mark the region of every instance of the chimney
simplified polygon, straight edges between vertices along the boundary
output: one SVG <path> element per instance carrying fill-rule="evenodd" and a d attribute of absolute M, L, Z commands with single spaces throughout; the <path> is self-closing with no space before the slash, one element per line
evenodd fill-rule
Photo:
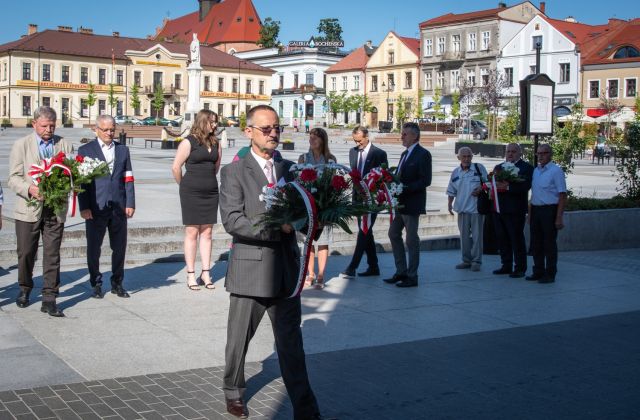
<path fill-rule="evenodd" d="M 112 34 L 113 37 L 118 38 L 120 37 L 120 32 L 116 31 L 113 31 Z"/>
<path fill-rule="evenodd" d="M 505 8 L 507 7 L 505 2 L 499 2 L 498 4 L 498 8 Z"/>
<path fill-rule="evenodd" d="M 365 44 L 368 49 L 371 49 L 372 47 L 372 42 L 371 40 L 367 40 Z"/>
<path fill-rule="evenodd" d="M 28 24 L 28 31 L 27 35 L 32 35 L 38 32 L 38 25 L 34 24 Z"/>
<path fill-rule="evenodd" d="M 540 10 L 542 14 L 545 14 L 546 2 L 540 2 L 539 10 Z"/>
<path fill-rule="evenodd" d="M 59 25 L 57 29 L 58 31 L 63 32 L 73 32 L 72 27 L 68 26 L 65 26 Z"/>
<path fill-rule="evenodd" d="M 80 26 L 77 31 L 79 33 L 92 35 L 93 33 L 93 29 L 89 28 L 87 28 Z"/>
<path fill-rule="evenodd" d="M 608 26 L 611 27 L 615 27 L 620 25 L 624 23 L 625 21 L 621 19 L 615 18 L 609 18 L 608 21 Z"/>
<path fill-rule="evenodd" d="M 221 0 L 199 0 L 199 21 L 203 21 L 209 12 L 216 4 L 220 3 Z"/>

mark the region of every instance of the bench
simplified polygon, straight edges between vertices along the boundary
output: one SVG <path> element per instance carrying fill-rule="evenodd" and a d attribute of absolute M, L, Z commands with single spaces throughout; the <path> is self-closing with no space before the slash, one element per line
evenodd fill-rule
<path fill-rule="evenodd" d="M 147 144 L 150 144 L 150 148 L 153 148 L 153 144 L 155 143 L 159 143 L 162 144 L 162 140 L 156 139 L 145 139 L 145 148 L 147 148 Z"/>

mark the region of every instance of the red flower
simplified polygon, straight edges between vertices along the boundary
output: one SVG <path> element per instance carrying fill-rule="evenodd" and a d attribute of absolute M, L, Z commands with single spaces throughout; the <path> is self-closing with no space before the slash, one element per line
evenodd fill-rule
<path fill-rule="evenodd" d="M 331 183 L 332 188 L 333 188 L 338 191 L 340 191 L 345 190 L 348 186 L 348 184 L 344 177 L 338 175 L 334 175 L 332 178 Z"/>
<path fill-rule="evenodd" d="M 299 177 L 302 182 L 312 182 L 316 180 L 317 180 L 317 172 L 313 169 L 308 168 L 302 170 Z"/>
<path fill-rule="evenodd" d="M 57 155 L 52 158 L 52 163 L 53 163 L 64 164 L 65 154 L 64 152 L 59 152 Z"/>
<path fill-rule="evenodd" d="M 267 188 L 272 188 L 276 185 L 273 183 L 268 183 L 267 186 Z"/>
<path fill-rule="evenodd" d="M 378 205 L 381 205 L 385 203 L 387 198 L 385 192 L 381 190 L 379 190 L 377 194 L 376 199 Z"/>
<path fill-rule="evenodd" d="M 76 155 L 75 160 L 80 163 L 83 163 L 84 161 L 84 157 L 81 155 Z"/>
<path fill-rule="evenodd" d="M 385 183 L 388 183 L 393 181 L 393 178 L 389 171 L 385 170 L 382 171 L 383 177 L 383 179 Z"/>
<path fill-rule="evenodd" d="M 354 184 L 359 183 L 362 179 L 361 175 L 359 171 L 354 169 L 349 172 L 349 176 L 350 176 L 354 183 Z"/>

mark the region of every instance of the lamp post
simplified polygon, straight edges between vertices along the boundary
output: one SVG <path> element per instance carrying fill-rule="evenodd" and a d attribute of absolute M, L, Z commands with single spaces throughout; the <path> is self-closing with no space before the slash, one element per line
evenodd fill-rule
<path fill-rule="evenodd" d="M 241 75 L 240 71 L 241 67 L 241 63 L 245 63 L 246 65 L 246 61 L 242 60 L 238 60 L 238 72 L 237 93 L 237 112 L 238 122 L 239 124 L 240 110 L 240 86 L 241 88 L 240 79 Z"/>
<path fill-rule="evenodd" d="M 388 86 L 385 85 L 385 82 L 382 82 L 382 90 L 387 93 L 387 97 L 386 102 L 387 106 L 386 113 L 386 121 L 390 121 L 389 114 L 389 93 L 394 90 L 394 85 L 395 84 L 390 81 Z"/>
<path fill-rule="evenodd" d="M 42 45 L 38 46 L 38 74 L 37 95 L 37 107 L 41 106 L 40 105 L 40 86 L 42 78 L 42 70 L 40 62 L 41 58 L 41 51 L 45 49 Z"/>

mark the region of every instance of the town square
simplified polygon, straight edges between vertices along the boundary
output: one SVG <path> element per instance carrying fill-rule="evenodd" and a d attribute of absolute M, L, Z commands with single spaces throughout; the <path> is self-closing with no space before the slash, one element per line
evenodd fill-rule
<path fill-rule="evenodd" d="M 593 12 L 594 3 L 526 2 L 425 3 L 409 0 L 396 11 L 381 2 L 327 3 L 324 8 L 258 0 L 199 0 L 177 5 L 159 1 L 157 11 L 137 14 L 138 4 L 119 20 L 96 4 L 81 13 L 24 15 L 24 5 L 8 5 L 7 27 L 0 44 L 0 419 L 232 419 L 369 419 L 636 418 L 638 414 L 640 229 L 640 98 L 640 23 L 630 2 Z"/>

